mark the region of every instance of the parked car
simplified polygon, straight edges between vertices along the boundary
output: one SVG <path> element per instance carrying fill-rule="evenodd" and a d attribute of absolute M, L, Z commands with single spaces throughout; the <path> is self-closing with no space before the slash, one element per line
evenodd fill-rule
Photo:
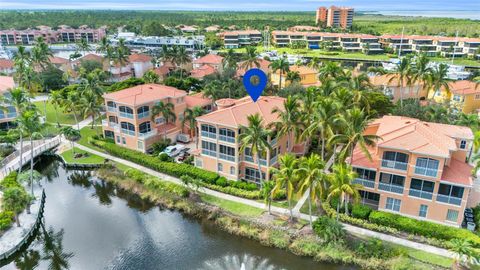
<path fill-rule="evenodd" d="M 180 144 L 176 144 L 176 145 L 166 147 L 161 153 L 165 153 L 170 157 L 175 157 L 179 154 L 184 150 L 185 146 Z"/>

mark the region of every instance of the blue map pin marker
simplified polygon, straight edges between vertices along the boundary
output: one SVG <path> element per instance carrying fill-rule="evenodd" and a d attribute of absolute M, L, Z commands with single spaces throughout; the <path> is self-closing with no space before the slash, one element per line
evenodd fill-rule
<path fill-rule="evenodd" d="M 254 102 L 256 102 L 264 90 L 267 84 L 267 77 L 265 73 L 260 69 L 256 68 L 252 68 L 254 69 L 250 69 L 244 74 L 243 78 L 243 82 L 244 86 L 245 87 L 247 92 L 251 97 Z M 251 78 L 255 76 L 258 78 L 258 82 L 256 85 L 251 83 Z"/>

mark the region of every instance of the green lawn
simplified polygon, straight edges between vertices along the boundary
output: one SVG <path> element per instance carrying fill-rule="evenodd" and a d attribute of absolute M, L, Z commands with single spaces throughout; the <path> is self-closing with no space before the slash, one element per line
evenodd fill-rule
<path fill-rule="evenodd" d="M 57 115 L 58 115 L 58 120 L 60 124 L 73 125 L 75 124 L 75 119 L 73 115 L 73 114 L 68 113 L 64 113 L 59 107 L 58 112 L 58 114 L 57 113 L 56 115 L 55 109 L 53 105 L 47 101 L 46 104 L 43 100 L 38 102 L 34 102 L 34 103 L 39 110 L 42 115 L 45 116 L 45 108 L 46 110 L 46 122 L 55 123 L 57 123 Z M 82 117 L 78 116 L 78 121 L 84 120 L 82 118 Z"/>
<path fill-rule="evenodd" d="M 441 267 L 450 268 L 452 265 L 453 261 L 454 260 L 449 258 L 434 254 L 420 250 L 407 247 L 401 245 L 395 244 L 389 242 L 385 242 L 384 241 L 385 245 L 397 248 L 401 250 L 407 254 L 410 257 L 422 262 L 434 265 L 443 266 Z"/>
<path fill-rule="evenodd" d="M 75 154 L 79 153 L 83 154 L 87 153 L 89 155 L 86 157 L 78 158 L 74 158 L 72 149 L 66 151 L 61 154 L 61 155 L 67 163 L 86 164 L 103 164 L 105 159 L 104 158 L 88 152 L 77 148 L 75 148 Z"/>
<path fill-rule="evenodd" d="M 89 138 L 98 134 L 101 135 L 102 133 L 102 127 L 100 126 L 96 126 L 92 129 L 90 125 L 85 127 L 80 130 L 81 137 L 79 141 L 77 142 L 80 144 L 103 152 L 102 150 L 88 143 L 88 140 Z"/>
<path fill-rule="evenodd" d="M 222 199 L 205 194 L 202 194 L 201 197 L 204 202 L 214 205 L 218 206 L 228 211 L 238 215 L 252 217 L 256 217 L 261 215 L 264 211 L 261 209 L 240 203 Z"/>

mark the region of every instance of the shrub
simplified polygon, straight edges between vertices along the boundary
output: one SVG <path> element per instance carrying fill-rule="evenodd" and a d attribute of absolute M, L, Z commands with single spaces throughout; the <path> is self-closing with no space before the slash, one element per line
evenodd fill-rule
<path fill-rule="evenodd" d="M 171 162 L 173 161 L 173 157 L 172 159 L 167 153 L 160 153 L 158 156 L 159 160 L 163 162 Z"/>
<path fill-rule="evenodd" d="M 14 171 L 9 174 L 1 181 L 0 182 L 0 189 L 4 190 L 5 189 L 15 187 L 20 187 L 20 185 L 17 181 L 17 173 L 18 172 Z"/>
<path fill-rule="evenodd" d="M 168 138 L 161 138 L 160 140 L 152 144 L 152 148 L 154 156 L 155 155 L 157 155 L 162 152 L 165 148 L 171 144 L 171 140 Z"/>
<path fill-rule="evenodd" d="M 360 204 L 354 204 L 352 208 L 352 212 L 351 212 L 353 217 L 363 219 L 368 219 L 369 215 L 372 210 L 370 207 Z"/>
<path fill-rule="evenodd" d="M 356 249 L 356 253 L 363 258 L 368 258 L 372 257 L 382 259 L 392 258 L 398 256 L 403 253 L 398 249 L 393 248 L 384 244 L 381 240 L 372 238 L 367 241 L 360 243 Z"/>
<path fill-rule="evenodd" d="M 330 206 L 334 209 L 336 210 L 337 209 L 337 205 L 339 202 L 339 197 L 333 197 L 330 201 Z M 345 207 L 340 201 L 340 205 L 339 210 L 340 213 L 344 213 L 345 211 Z M 352 204 L 350 203 L 348 203 L 348 208 L 350 214 L 352 211 Z"/>
<path fill-rule="evenodd" d="M 215 184 L 222 187 L 226 187 L 227 185 L 227 179 L 225 177 L 221 177 L 217 179 Z"/>
<path fill-rule="evenodd" d="M 14 220 L 14 213 L 10 211 L 4 211 L 0 212 L 0 231 L 6 230 L 6 229 L 10 228 L 10 227 Z"/>
<path fill-rule="evenodd" d="M 148 175 L 138 170 L 134 169 L 129 169 L 125 171 L 125 175 L 139 183 L 144 184 L 147 188 L 159 191 L 168 193 L 172 193 L 178 196 L 183 197 L 189 197 L 189 190 L 186 188 L 177 184 L 165 181 L 153 176 Z"/>
<path fill-rule="evenodd" d="M 326 242 L 341 242 L 345 236 L 345 232 L 343 228 L 343 225 L 334 219 L 330 218 L 326 216 L 321 216 L 313 222 L 313 229 L 316 234 Z"/>
<path fill-rule="evenodd" d="M 456 228 L 431 222 L 425 221 L 417 220 L 399 215 L 385 212 L 376 211 L 372 211 L 369 216 L 369 221 L 376 224 L 387 226 L 398 229 L 398 230 L 426 237 L 439 239 L 448 241 L 457 238 L 470 240 L 476 247 L 480 247 L 480 236 L 477 235 L 465 229 Z"/>

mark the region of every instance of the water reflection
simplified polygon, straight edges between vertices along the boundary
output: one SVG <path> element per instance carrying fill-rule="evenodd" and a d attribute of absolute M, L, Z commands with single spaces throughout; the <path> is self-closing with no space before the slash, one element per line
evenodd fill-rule
<path fill-rule="evenodd" d="M 220 269 L 225 270 L 286 270 L 284 268 L 280 268 L 275 266 L 269 262 L 268 258 L 262 258 L 246 254 L 242 256 L 234 255 L 228 255 L 223 257 L 219 259 L 217 258 L 210 260 L 205 261 L 202 266 L 199 267 L 198 270 L 216 270 Z"/>

